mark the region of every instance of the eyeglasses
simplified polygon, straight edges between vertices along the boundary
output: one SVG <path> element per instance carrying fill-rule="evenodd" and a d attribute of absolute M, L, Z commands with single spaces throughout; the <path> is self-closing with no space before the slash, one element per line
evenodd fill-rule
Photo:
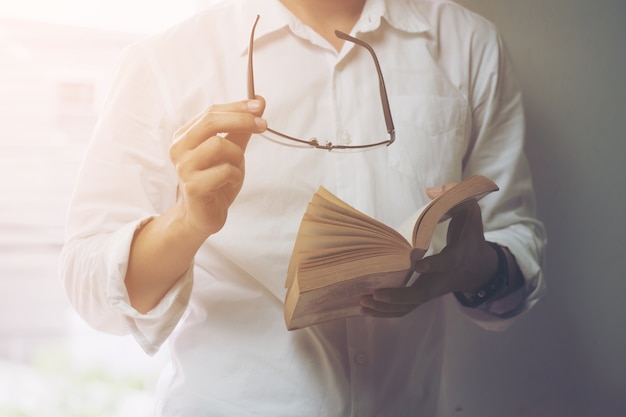
<path fill-rule="evenodd" d="M 267 131 L 286 141 L 291 145 L 309 147 L 326 150 L 333 151 L 365 150 L 383 146 L 390 146 L 395 140 L 395 130 L 391 114 L 388 98 L 382 73 L 377 57 L 372 47 L 365 42 L 340 31 L 336 30 L 335 35 L 339 38 L 348 41 L 365 48 L 369 51 L 373 59 L 378 74 L 380 94 L 388 138 L 385 140 L 374 143 L 362 145 L 337 145 L 330 142 L 321 143 L 318 139 L 314 137 L 306 140 L 293 137 L 268 127 Z M 258 14 L 251 31 L 248 55 L 248 78 L 247 82 L 248 94 L 248 99 L 254 99 L 256 95 L 255 92 L 253 66 L 253 58 L 254 36 L 255 30 L 260 17 Z"/>

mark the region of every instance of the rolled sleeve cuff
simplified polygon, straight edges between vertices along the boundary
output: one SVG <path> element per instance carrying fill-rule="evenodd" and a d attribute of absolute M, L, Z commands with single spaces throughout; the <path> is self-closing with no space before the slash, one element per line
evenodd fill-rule
<path fill-rule="evenodd" d="M 513 323 L 516 317 L 532 308 L 545 293 L 545 284 L 541 267 L 543 260 L 541 256 L 532 256 L 528 249 L 515 240 L 510 240 L 503 236 L 486 236 L 488 239 L 508 248 L 515 258 L 519 268 L 525 280 L 524 286 L 508 295 L 483 305 L 477 308 L 464 307 L 457 303 L 464 314 L 472 321 L 484 329 L 496 331 L 503 331 Z"/>
<path fill-rule="evenodd" d="M 109 272 L 106 290 L 107 300 L 122 316 L 131 333 L 143 350 L 150 355 L 154 355 L 172 332 L 182 316 L 188 304 L 193 283 L 193 269 L 192 264 L 185 273 L 154 308 L 145 314 L 141 313 L 131 306 L 129 295 L 124 281 L 128 265 L 131 242 L 136 231 L 148 222 L 152 218 L 147 218 L 140 221 L 131 223 L 120 228 L 110 242 L 110 255 L 107 266 Z"/>

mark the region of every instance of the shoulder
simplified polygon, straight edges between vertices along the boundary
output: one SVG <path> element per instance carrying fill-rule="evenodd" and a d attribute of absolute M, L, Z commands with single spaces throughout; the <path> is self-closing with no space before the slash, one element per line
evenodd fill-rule
<path fill-rule="evenodd" d="M 168 60 L 180 59 L 184 61 L 205 55 L 210 55 L 219 51 L 241 49 L 245 48 L 250 28 L 259 7 L 251 0 L 240 0 L 236 1 L 222 0 L 207 7 L 188 18 L 177 23 L 164 31 L 145 37 L 130 47 L 134 49 L 139 49 L 158 58 L 163 57 Z"/>
<path fill-rule="evenodd" d="M 147 36 L 129 46 L 120 58 L 124 69 L 135 73 L 141 78 L 142 73 L 153 78 L 164 88 L 181 91 L 193 89 L 211 77 L 217 77 L 217 72 L 235 65 L 239 65 L 246 49 L 250 30 L 257 7 L 246 7 L 254 0 L 242 0 L 234 1 L 224 0 L 205 9 L 161 32 Z"/>
<path fill-rule="evenodd" d="M 482 68 L 496 66 L 502 57 L 503 43 L 501 36 L 495 24 L 486 18 L 456 2 L 448 0 L 404 0 L 414 4 L 427 23 L 430 37 L 434 45 L 433 49 L 443 56 L 451 57 L 455 63 L 465 63 L 464 68 L 476 70 L 479 66 Z"/>

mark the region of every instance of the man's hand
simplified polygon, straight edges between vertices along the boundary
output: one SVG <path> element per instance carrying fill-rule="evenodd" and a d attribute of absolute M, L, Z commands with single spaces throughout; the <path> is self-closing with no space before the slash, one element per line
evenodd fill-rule
<path fill-rule="evenodd" d="M 411 287 L 382 289 L 376 290 L 374 294 L 361 297 L 362 314 L 378 317 L 402 317 L 415 309 L 420 305 L 432 299 L 453 291 L 474 291 L 486 283 L 497 272 L 498 256 L 485 240 L 480 208 L 477 202 L 473 200 L 464 204 L 452 212 L 448 230 L 446 247 L 438 254 L 424 258 L 416 264 L 415 271 L 421 274 Z M 429 188 L 426 193 L 433 199 L 444 190 L 452 187 L 457 183 L 451 183 L 443 187 Z"/>
<path fill-rule="evenodd" d="M 254 99 L 212 106 L 180 128 L 175 134 L 174 143 L 170 149 L 170 156 L 178 174 L 179 194 L 176 204 L 163 214 L 152 219 L 136 232 L 132 244 L 125 281 L 132 306 L 142 313 L 150 312 L 188 269 L 198 249 L 208 236 L 220 230 L 225 223 L 228 210 L 241 189 L 245 173 L 244 152 L 252 133 L 262 133 L 268 124 L 261 117 L 265 104 L 261 96 Z"/>
<path fill-rule="evenodd" d="M 205 238 L 221 229 L 225 223 L 228 209 L 241 189 L 245 173 L 244 152 L 251 134 L 263 132 L 268 124 L 260 117 L 264 109 L 264 101 L 259 97 L 256 99 L 212 106 L 204 112 L 184 125 L 175 133 L 174 142 L 170 150 L 170 156 L 179 176 L 179 198 L 176 208 L 183 221 L 189 228 Z"/>

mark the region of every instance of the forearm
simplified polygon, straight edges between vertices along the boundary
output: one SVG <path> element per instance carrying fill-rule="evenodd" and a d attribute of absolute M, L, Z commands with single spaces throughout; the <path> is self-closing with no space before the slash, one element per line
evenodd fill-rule
<path fill-rule="evenodd" d="M 146 313 L 155 307 L 167 293 L 185 273 L 193 262 L 194 257 L 197 251 L 207 237 L 190 228 L 177 213 L 175 206 L 167 212 L 153 219 L 137 230 L 132 242 L 125 282 L 131 304 L 139 312 Z"/>

